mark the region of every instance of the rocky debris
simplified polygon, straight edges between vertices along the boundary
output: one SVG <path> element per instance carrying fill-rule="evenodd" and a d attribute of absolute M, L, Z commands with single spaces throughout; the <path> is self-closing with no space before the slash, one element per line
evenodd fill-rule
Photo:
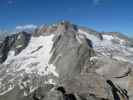
<path fill-rule="evenodd" d="M 28 95 L 25 95 L 25 90 L 21 90 L 17 87 L 16 87 L 11 91 L 6 94 L 7 95 L 1 96 L 0 95 L 0 100 L 129 100 L 128 98 L 127 91 L 123 89 L 119 88 L 121 87 L 117 87 L 109 80 L 107 80 L 108 85 L 109 83 L 110 88 L 107 89 L 108 94 L 108 98 L 100 97 L 92 93 L 88 93 L 84 92 L 81 93 L 80 91 L 76 92 L 78 90 L 74 91 L 76 90 L 71 91 L 71 92 L 67 90 L 62 86 L 54 86 L 51 84 L 45 84 L 41 87 L 39 87 L 33 91 L 33 92 Z M 89 92 L 89 87 L 88 90 Z"/>
<path fill-rule="evenodd" d="M 76 92 L 75 90 L 71 91 L 71 92 L 66 90 L 63 86 L 55 87 L 48 90 L 50 91 L 48 91 L 43 88 L 39 88 L 36 90 L 35 91 L 31 96 L 33 99 L 34 100 L 129 100 L 129 98 L 127 94 L 127 91 L 117 86 L 117 87 L 113 84 L 111 80 L 107 80 L 107 84 L 109 84 L 110 88 L 107 89 L 107 93 L 109 93 L 111 94 L 108 94 L 108 98 L 106 98 L 100 97 L 92 93 L 85 93 L 87 92 L 80 93 L 80 91 Z M 42 91 L 43 89 L 43 92 L 40 93 L 40 91 Z M 38 95 L 34 94 L 37 93 L 38 93 Z M 89 92 L 89 87 L 88 90 Z"/>
<path fill-rule="evenodd" d="M 131 72 L 128 76 L 128 89 L 127 89 L 129 97 L 131 98 L 131 100 L 133 99 L 133 72 Z"/>
<path fill-rule="evenodd" d="M 106 81 L 103 77 L 101 77 L 95 73 L 91 73 L 89 74 L 77 76 L 73 78 L 62 79 L 61 84 L 64 88 L 65 86 L 65 88 L 68 93 L 73 93 L 84 94 L 88 95 L 86 94 L 95 94 L 96 97 L 103 98 L 107 98 L 108 94 L 108 87 Z"/>
<path fill-rule="evenodd" d="M 33 99 L 36 100 L 42 100 L 46 97 L 48 92 L 54 87 L 52 84 L 45 84 L 45 85 L 36 89 L 33 93 Z"/>
<path fill-rule="evenodd" d="M 127 90 L 123 89 L 119 88 L 121 87 L 116 87 L 111 80 L 107 80 L 107 82 L 111 87 L 112 93 L 114 100 L 129 100 L 129 98 Z"/>

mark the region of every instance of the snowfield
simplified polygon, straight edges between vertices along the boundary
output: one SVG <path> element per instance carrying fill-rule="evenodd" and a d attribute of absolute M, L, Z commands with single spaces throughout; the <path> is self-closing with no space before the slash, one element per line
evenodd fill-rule
<path fill-rule="evenodd" d="M 28 45 L 21 53 L 16 56 L 14 55 L 14 51 L 10 51 L 9 54 L 8 58 L 7 59 L 4 63 L 6 65 L 11 64 L 12 62 L 12 67 L 14 67 L 14 72 L 21 71 L 21 70 L 25 70 L 26 73 L 36 73 L 40 75 L 45 75 L 52 74 L 58 77 L 58 73 L 56 73 L 56 67 L 51 64 L 48 63 L 50 58 L 52 54 L 51 52 L 50 54 L 51 49 L 53 45 L 53 41 L 52 40 L 54 36 L 55 35 L 52 35 L 48 36 L 32 37 Z"/>

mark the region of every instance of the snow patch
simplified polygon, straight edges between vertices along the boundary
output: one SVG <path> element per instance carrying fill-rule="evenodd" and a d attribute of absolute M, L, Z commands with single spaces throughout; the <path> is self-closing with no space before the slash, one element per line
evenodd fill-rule
<path fill-rule="evenodd" d="M 129 59 L 127 59 L 121 56 L 115 56 L 112 58 L 120 61 L 133 63 L 133 61 Z"/>
<path fill-rule="evenodd" d="M 90 40 L 91 40 L 94 48 L 100 43 L 101 43 L 100 39 L 94 35 L 91 34 L 87 32 L 80 29 L 78 30 L 79 36 L 79 38 L 84 39 L 82 38 L 86 38 Z"/>
<path fill-rule="evenodd" d="M 24 92 L 24 96 L 28 96 L 27 92 L 25 90 Z"/>
<path fill-rule="evenodd" d="M 78 32 L 80 35 L 84 35 L 85 37 L 89 39 L 94 43 L 100 40 L 95 36 L 88 33 L 87 32 L 80 29 L 79 28 Z"/>
<path fill-rule="evenodd" d="M 45 81 L 46 84 L 51 84 L 56 85 L 56 83 L 53 79 L 49 79 L 46 83 Z"/>
<path fill-rule="evenodd" d="M 17 49 L 22 47 L 22 45 L 19 45 L 15 47 L 17 48 Z"/>
<path fill-rule="evenodd" d="M 114 39 L 114 37 L 110 35 L 103 35 L 103 39 L 110 40 Z"/>
<path fill-rule="evenodd" d="M 76 38 L 81 45 L 82 43 L 82 42 L 80 38 L 82 38 L 78 35 L 76 35 Z"/>
<path fill-rule="evenodd" d="M 0 92 L 0 96 L 1 96 L 11 91 L 14 87 L 15 86 L 9 85 L 9 88 L 5 91 L 1 93 Z"/>
<path fill-rule="evenodd" d="M 98 57 L 94 56 L 90 58 L 90 61 L 93 61 L 98 59 Z"/>
<path fill-rule="evenodd" d="M 40 75 L 45 75 L 52 74 L 56 76 L 58 76 L 58 73 L 54 70 L 56 70 L 56 67 L 48 63 L 50 58 L 52 54 L 51 52 L 50 54 L 51 49 L 53 45 L 53 41 L 52 40 L 54 36 L 55 35 L 51 35 L 49 36 L 44 36 L 36 37 L 32 37 L 30 41 L 28 46 L 16 56 L 14 56 L 14 51 L 10 51 L 9 54 L 8 58 L 7 59 L 4 63 L 4 64 L 8 65 L 6 64 L 11 64 L 12 62 L 12 66 L 15 72 L 18 71 L 18 72 L 22 70 L 25 70 L 26 73 L 38 73 Z M 36 50 L 41 44 L 42 48 L 41 48 L 36 52 L 32 53 L 32 51 Z"/>

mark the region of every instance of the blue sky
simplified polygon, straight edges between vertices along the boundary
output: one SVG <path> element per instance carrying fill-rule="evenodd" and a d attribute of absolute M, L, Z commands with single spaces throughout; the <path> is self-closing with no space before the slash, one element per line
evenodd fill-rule
<path fill-rule="evenodd" d="M 49 24 L 61 20 L 68 20 L 76 24 L 89 27 L 99 31 L 114 31 L 121 32 L 129 36 L 133 36 L 133 27 L 132 29 L 133 23 L 133 0 L 0 0 L 0 29 L 5 30 L 3 29 L 11 30 L 15 29 L 16 26 L 31 25 L 39 25 L 47 23 Z"/>

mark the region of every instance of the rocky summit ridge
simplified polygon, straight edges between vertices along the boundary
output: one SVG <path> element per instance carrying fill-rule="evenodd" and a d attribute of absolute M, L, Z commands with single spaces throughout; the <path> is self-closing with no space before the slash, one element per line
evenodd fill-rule
<path fill-rule="evenodd" d="M 52 25 L 44 25 L 35 29 L 32 33 L 22 32 L 17 33 L 6 37 L 0 44 L 0 100 L 133 100 L 133 63 L 133 52 L 132 41 L 127 37 L 119 33 L 113 32 L 98 32 L 94 30 L 73 24 L 68 21 L 62 21 Z"/>

